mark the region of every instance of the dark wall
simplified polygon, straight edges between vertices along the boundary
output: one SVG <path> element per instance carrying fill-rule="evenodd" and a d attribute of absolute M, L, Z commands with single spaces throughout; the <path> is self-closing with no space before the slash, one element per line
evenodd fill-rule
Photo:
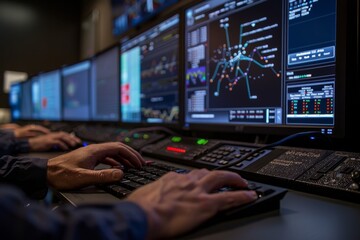
<path fill-rule="evenodd" d="M 3 94 L 3 77 L 5 70 L 18 71 L 26 72 L 31 75 L 36 74 L 41 71 L 46 71 L 60 67 L 61 65 L 71 63 L 79 60 L 80 54 L 79 46 L 80 42 L 81 1 L 69 0 L 56 1 L 40 0 L 0 0 L 0 108 L 8 107 L 8 94 Z"/>

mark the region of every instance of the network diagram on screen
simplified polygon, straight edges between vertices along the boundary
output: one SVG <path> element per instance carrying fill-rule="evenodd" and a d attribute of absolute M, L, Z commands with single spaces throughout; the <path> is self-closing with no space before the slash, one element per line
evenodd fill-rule
<path fill-rule="evenodd" d="M 307 1 L 293 0 L 285 1 L 281 0 L 227 1 L 219 1 L 211 0 L 200 3 L 186 10 L 185 36 L 186 62 L 185 70 L 186 80 L 185 87 L 186 123 L 254 124 L 275 125 L 309 125 L 334 126 L 336 67 L 336 1 L 311 0 Z"/>

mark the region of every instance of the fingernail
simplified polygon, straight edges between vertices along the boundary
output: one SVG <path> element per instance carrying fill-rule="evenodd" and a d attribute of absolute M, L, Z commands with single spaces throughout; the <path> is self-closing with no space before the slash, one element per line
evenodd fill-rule
<path fill-rule="evenodd" d="M 122 172 L 119 170 L 114 170 L 112 173 L 112 178 L 115 180 L 120 180 L 122 176 Z"/>
<path fill-rule="evenodd" d="M 258 199 L 258 193 L 257 195 L 256 191 L 249 191 L 247 192 L 249 197 L 254 200 Z"/>

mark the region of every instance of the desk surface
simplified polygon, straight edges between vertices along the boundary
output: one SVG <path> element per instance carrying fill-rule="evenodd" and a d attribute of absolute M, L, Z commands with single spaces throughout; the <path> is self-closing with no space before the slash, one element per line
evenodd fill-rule
<path fill-rule="evenodd" d="M 178 239 L 181 239 L 239 239 L 246 240 L 250 239 L 283 240 L 360 240 L 360 205 L 358 204 L 335 200 L 315 195 L 298 192 L 290 190 L 281 202 L 281 206 L 280 210 L 237 219 L 198 229 Z M 95 188 L 89 188 L 82 191 L 60 194 L 69 202 L 75 205 L 87 203 L 112 203 L 121 201 L 113 196 Z"/>
<path fill-rule="evenodd" d="M 212 226 L 200 228 L 178 239 L 217 239 L 237 239 L 246 240 L 250 239 L 283 240 L 360 240 L 360 204 L 357 204 L 290 190 L 281 202 L 280 210 L 223 222 Z M 59 194 L 68 202 L 75 205 L 86 203 L 98 203 L 99 201 L 109 203 L 121 201 L 115 197 L 96 188 L 89 188 L 74 192 L 63 192 Z M 50 154 L 30 154 L 30 156 L 37 157 L 54 157 L 59 153 L 52 153 Z"/>

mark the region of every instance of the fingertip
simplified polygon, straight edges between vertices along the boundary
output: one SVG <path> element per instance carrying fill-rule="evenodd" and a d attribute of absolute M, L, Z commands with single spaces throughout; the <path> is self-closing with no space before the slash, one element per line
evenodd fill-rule
<path fill-rule="evenodd" d="M 250 190 L 252 191 L 246 191 L 246 193 L 250 200 L 254 201 L 254 200 L 258 199 L 258 195 L 256 191 Z"/>
<path fill-rule="evenodd" d="M 147 165 L 146 161 L 143 159 L 140 160 L 140 165 L 143 166 Z"/>
<path fill-rule="evenodd" d="M 246 179 L 242 178 L 242 183 L 246 188 L 249 184 L 248 181 Z"/>
<path fill-rule="evenodd" d="M 122 179 L 123 175 L 123 172 L 119 169 L 114 169 L 112 172 L 112 178 L 114 181 L 118 181 Z"/>

